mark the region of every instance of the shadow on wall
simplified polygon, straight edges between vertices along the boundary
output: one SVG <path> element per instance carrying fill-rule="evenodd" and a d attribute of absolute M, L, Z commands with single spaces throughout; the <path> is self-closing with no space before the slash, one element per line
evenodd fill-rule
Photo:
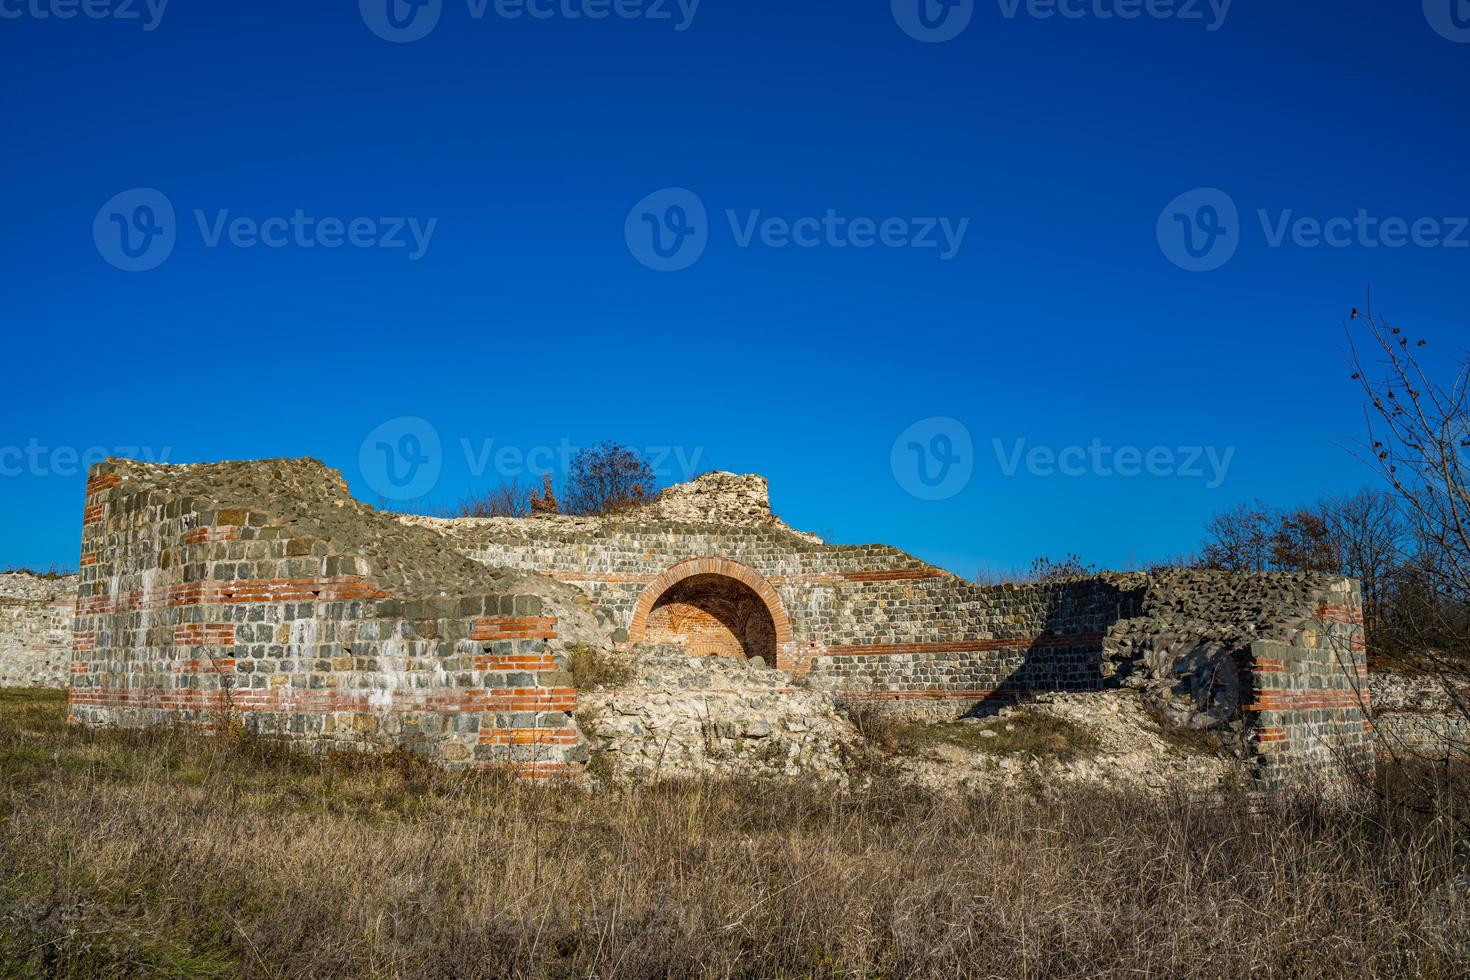
<path fill-rule="evenodd" d="M 980 590 L 996 598 L 1003 616 L 1025 630 L 1013 646 L 1005 646 L 1005 640 L 997 640 L 997 651 L 983 655 L 994 659 L 996 673 L 988 694 L 964 712 L 963 717 L 988 717 L 1035 694 L 1059 691 L 1094 691 L 1118 685 L 1114 676 L 1104 669 L 1105 638 L 1115 623 L 1141 615 L 1146 585 L 1098 578 L 1020 586 L 992 586 Z"/>

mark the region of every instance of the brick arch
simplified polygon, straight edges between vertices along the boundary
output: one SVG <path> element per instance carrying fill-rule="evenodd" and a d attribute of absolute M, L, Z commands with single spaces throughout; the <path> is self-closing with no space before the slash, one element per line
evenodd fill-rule
<path fill-rule="evenodd" d="M 724 558 L 712 557 L 688 560 L 669 567 L 643 589 L 635 605 L 628 627 L 628 641 L 630 645 L 642 642 L 646 633 L 649 615 L 660 598 L 673 586 L 686 579 L 703 575 L 723 576 L 737 581 L 751 589 L 764 603 L 774 625 L 778 661 L 784 660 L 784 652 L 793 639 L 790 619 L 779 595 L 769 581 L 749 566 Z"/>

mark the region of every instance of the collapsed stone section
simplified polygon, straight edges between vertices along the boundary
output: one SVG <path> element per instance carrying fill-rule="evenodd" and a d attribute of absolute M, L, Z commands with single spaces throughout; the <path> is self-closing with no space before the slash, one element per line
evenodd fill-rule
<path fill-rule="evenodd" d="M 1119 584 L 1139 596 L 1139 615 L 1117 622 L 1106 637 L 1104 673 L 1111 683 L 1142 689 L 1161 703 L 1178 722 L 1227 734 L 1242 753 L 1254 760 L 1261 780 L 1270 786 L 1372 770 L 1374 755 L 1361 594 L 1356 581 L 1315 573 L 1236 573 L 1190 569 L 1166 569 L 1148 576 L 1122 576 Z"/>
<path fill-rule="evenodd" d="M 0 687 L 36 687 L 57 688 L 66 687 L 71 664 L 72 622 L 78 576 L 41 576 L 21 572 L 0 574 Z"/>
<path fill-rule="evenodd" d="M 212 730 L 234 725 L 324 748 L 364 750 L 402 747 L 454 765 L 506 766 L 535 777 L 574 772 L 585 756 L 574 717 L 576 693 L 565 670 L 564 644 L 606 637 L 606 630 L 583 596 L 538 575 L 484 568 L 443 547 L 442 539 L 353 501 L 338 475 L 310 459 L 165 467 L 114 459 L 95 468 L 87 486 L 70 697 L 71 719 L 90 725 L 180 725 Z"/>
<path fill-rule="evenodd" d="M 857 734 L 838 712 L 831 698 L 793 685 L 790 675 L 753 661 L 714 656 L 690 656 L 683 647 L 635 646 L 624 657 L 630 677 L 613 688 L 583 692 L 579 706 L 595 767 L 606 775 L 638 778 L 770 775 L 847 782 Z"/>

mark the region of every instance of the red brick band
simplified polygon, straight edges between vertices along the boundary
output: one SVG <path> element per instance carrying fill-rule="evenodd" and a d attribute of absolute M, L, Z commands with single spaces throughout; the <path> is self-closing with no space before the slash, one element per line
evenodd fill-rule
<path fill-rule="evenodd" d="M 1319 619 L 1332 622 L 1359 625 L 1363 623 L 1363 611 L 1360 607 L 1323 603 L 1318 606 L 1316 614 Z"/>
<path fill-rule="evenodd" d="M 121 482 L 119 477 L 114 473 L 110 472 L 89 477 L 85 490 L 87 496 L 110 489 Z"/>
<path fill-rule="evenodd" d="M 858 583 L 921 580 L 943 577 L 946 573 L 938 568 L 903 568 L 894 569 L 848 572 L 820 573 L 808 575 L 768 576 L 766 580 L 775 585 L 815 585 L 854 582 Z M 652 573 L 605 573 L 561 570 L 541 573 L 561 581 L 572 583 L 629 584 L 645 585 L 654 582 L 659 576 Z"/>
<path fill-rule="evenodd" d="M 934 689 L 930 690 L 890 691 L 844 691 L 838 696 L 844 700 L 895 701 L 926 701 L 949 700 L 976 702 L 1012 703 L 1020 700 L 1026 695 L 1022 692 L 1003 691 L 996 689 L 967 689 L 955 690 Z"/>
<path fill-rule="evenodd" d="M 526 639 L 553 639 L 557 636 L 555 628 L 558 620 L 554 617 L 490 617 L 477 619 L 471 634 L 471 640 L 491 642 L 496 641 Z"/>
<path fill-rule="evenodd" d="M 86 616 L 206 604 L 268 603 L 294 601 L 338 601 L 385 599 L 389 595 L 375 584 L 359 576 L 340 576 L 296 579 L 192 582 L 176 584 L 165 590 L 135 591 L 79 597 L 77 601 L 77 615 Z"/>
<path fill-rule="evenodd" d="M 193 529 L 183 533 L 181 540 L 184 545 L 191 545 L 210 542 L 238 540 L 240 536 L 238 527 L 232 526 L 225 526 L 221 527 L 205 527 Z"/>
<path fill-rule="evenodd" d="M 1025 650 L 1075 646 L 1094 646 L 1103 643 L 1103 634 L 1071 634 L 989 639 L 985 640 L 906 643 L 859 644 L 833 646 L 815 656 L 852 656 L 873 655 L 880 656 L 912 654 L 985 652 L 1015 649 Z"/>
<path fill-rule="evenodd" d="M 230 623 L 193 623 L 177 625 L 174 629 L 174 644 L 184 646 L 233 646 L 235 642 L 235 625 Z"/>
<path fill-rule="evenodd" d="M 1367 691 L 1339 690 L 1307 690 L 1301 691 L 1268 689 L 1256 691 L 1254 702 L 1245 708 L 1249 711 L 1293 711 L 1339 709 L 1363 709 L 1368 707 L 1369 696 Z"/>
<path fill-rule="evenodd" d="M 577 728 L 567 728 L 551 729 L 506 729 L 498 728 L 482 731 L 479 737 L 480 744 L 509 745 L 540 745 L 573 746 L 577 744 L 579 736 Z"/>

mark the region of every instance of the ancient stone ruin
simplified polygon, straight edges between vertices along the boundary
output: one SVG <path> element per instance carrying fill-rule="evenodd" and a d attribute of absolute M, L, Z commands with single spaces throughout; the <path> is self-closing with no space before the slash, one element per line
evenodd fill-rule
<path fill-rule="evenodd" d="M 78 582 L 77 576 L 40 576 L 24 573 L 0 573 L 0 687 L 34 687 L 59 688 L 67 686 L 72 658 L 72 625 Z"/>
<path fill-rule="evenodd" d="M 1372 764 L 1358 589 L 1349 579 L 1307 575 L 1241 575 L 1181 570 L 983 588 L 886 545 L 831 546 L 772 515 L 763 478 L 716 472 L 667 490 L 649 504 L 606 518 L 558 516 L 447 520 L 386 514 L 352 498 L 340 475 L 311 459 L 171 466 L 112 460 L 95 467 L 87 485 L 70 678 L 71 717 L 86 725 L 240 727 L 317 748 L 379 750 L 397 746 L 458 766 L 505 767 L 533 777 L 576 776 L 590 758 L 585 703 L 598 702 L 613 729 L 642 732 L 672 752 L 683 751 L 615 693 L 578 691 L 570 668 L 581 650 L 622 650 L 651 684 L 679 679 L 657 690 L 736 698 L 734 713 L 679 721 L 718 735 L 759 741 L 763 755 L 794 759 L 802 739 L 841 740 L 835 705 L 871 703 L 930 716 L 983 715 L 1041 692 L 1137 687 L 1183 725 L 1213 729 L 1239 746 L 1262 785 L 1335 778 Z M 738 712 L 785 698 L 810 707 L 778 734 Z"/>

